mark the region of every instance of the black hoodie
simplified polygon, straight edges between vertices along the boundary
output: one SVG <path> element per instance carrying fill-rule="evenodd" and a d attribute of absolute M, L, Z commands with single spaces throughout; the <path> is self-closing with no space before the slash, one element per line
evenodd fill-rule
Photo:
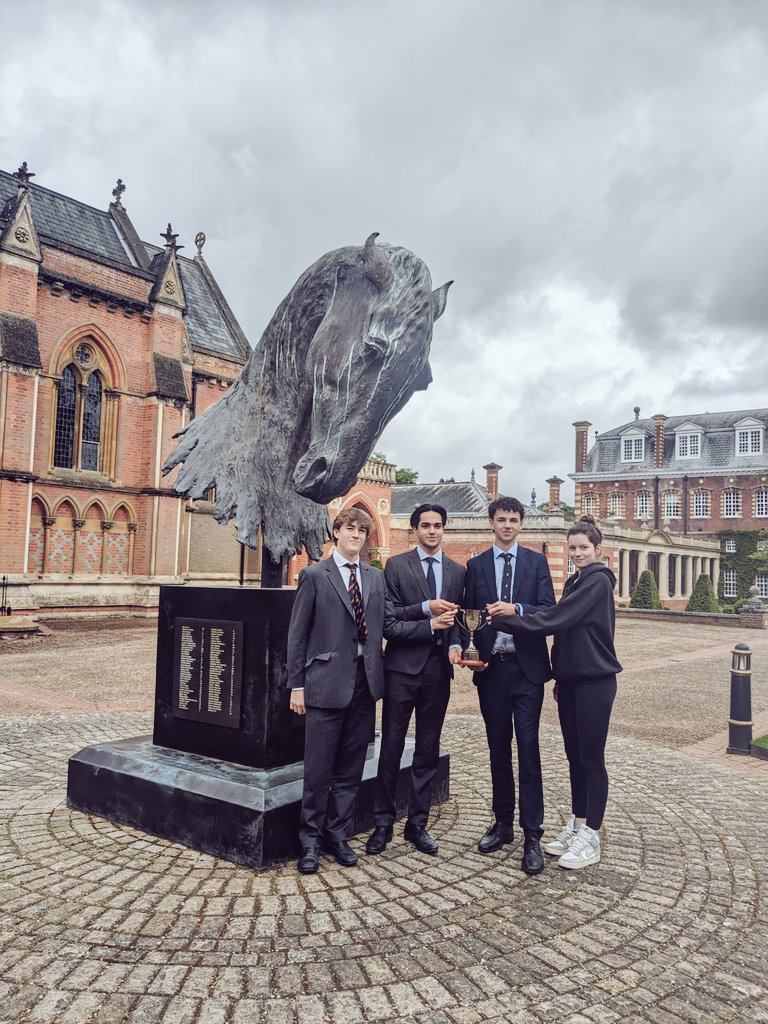
<path fill-rule="evenodd" d="M 530 614 L 494 617 L 492 625 L 495 629 L 512 634 L 529 633 L 554 634 L 552 665 L 554 678 L 559 682 L 576 682 L 613 675 L 621 671 L 622 667 L 617 659 L 614 646 L 615 610 L 613 595 L 616 579 L 611 570 L 602 563 L 592 563 L 568 579 L 558 605 Z"/>

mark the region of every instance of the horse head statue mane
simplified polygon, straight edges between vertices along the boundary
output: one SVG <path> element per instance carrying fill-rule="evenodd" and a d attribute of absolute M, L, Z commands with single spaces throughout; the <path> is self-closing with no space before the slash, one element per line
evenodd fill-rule
<path fill-rule="evenodd" d="M 325 254 L 304 272 L 277 310 L 230 391 L 178 434 L 180 443 L 164 463 L 163 474 L 182 463 L 173 490 L 199 500 L 215 486 L 215 517 L 221 524 L 235 517 L 239 541 L 256 548 L 261 527 L 264 544 L 274 562 L 305 549 L 313 560 L 321 557 L 328 531 L 327 503 L 349 491 L 385 426 L 417 390 L 425 390 L 432 378 L 428 361 L 433 323 L 444 311 L 450 282 L 433 291 L 427 265 L 408 249 L 377 243 L 373 233 L 362 247 L 349 246 Z"/>

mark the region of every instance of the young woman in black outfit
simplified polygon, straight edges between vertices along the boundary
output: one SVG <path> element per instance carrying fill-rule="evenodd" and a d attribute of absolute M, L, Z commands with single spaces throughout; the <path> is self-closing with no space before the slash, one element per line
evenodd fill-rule
<path fill-rule="evenodd" d="M 492 621 L 495 629 L 515 634 L 524 633 L 554 634 L 552 663 L 559 718 L 569 765 L 572 799 L 572 814 L 559 836 L 543 846 L 545 852 L 559 857 L 560 867 L 578 869 L 599 862 L 601 855 L 599 831 L 602 824 L 608 794 L 608 779 L 604 755 L 611 711 L 617 688 L 616 675 L 621 669 L 614 649 L 615 609 L 613 595 L 615 576 L 601 560 L 602 535 L 591 517 L 585 516 L 568 531 L 568 551 L 577 571 L 567 580 L 559 605 L 531 614 L 494 615 Z"/>

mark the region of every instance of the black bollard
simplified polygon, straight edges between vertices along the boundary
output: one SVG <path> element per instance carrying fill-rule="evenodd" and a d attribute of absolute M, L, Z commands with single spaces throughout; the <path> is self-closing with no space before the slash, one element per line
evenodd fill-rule
<path fill-rule="evenodd" d="M 752 730 L 751 693 L 751 651 L 746 643 L 737 643 L 732 652 L 732 660 L 730 694 L 729 741 L 726 752 L 732 754 L 747 755 L 751 754 Z"/>

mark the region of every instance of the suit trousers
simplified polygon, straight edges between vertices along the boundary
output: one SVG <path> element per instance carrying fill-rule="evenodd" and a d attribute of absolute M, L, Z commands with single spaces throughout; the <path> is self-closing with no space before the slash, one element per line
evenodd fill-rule
<path fill-rule="evenodd" d="M 543 685 L 532 683 L 522 670 L 517 659 L 503 661 L 497 656 L 492 656 L 488 668 L 476 676 L 480 708 L 485 724 L 489 749 L 492 784 L 492 807 L 497 822 L 513 824 L 515 809 L 515 781 L 512 760 L 512 738 L 516 735 L 518 756 L 519 822 L 525 834 L 541 838 L 544 809 L 542 775 L 539 744 L 539 724 L 544 692 Z"/>
<path fill-rule="evenodd" d="M 391 827 L 396 817 L 396 792 L 401 758 L 411 717 L 415 710 L 415 745 L 410 778 L 408 806 L 408 824 L 426 827 L 431 804 L 432 788 L 439 761 L 440 737 L 450 695 L 450 674 L 442 648 L 434 646 L 421 673 L 413 675 L 392 671 L 386 671 L 382 719 L 382 732 L 379 763 L 374 797 L 375 825 Z"/>
<path fill-rule="evenodd" d="M 320 708 L 307 705 L 303 793 L 300 822 L 299 837 L 301 847 L 318 844 L 323 837 L 332 841 L 346 840 L 350 834 L 356 798 L 363 774 L 367 746 L 374 733 L 375 719 L 375 703 L 368 687 L 362 656 L 357 663 L 355 686 L 350 704 L 343 708 Z"/>

